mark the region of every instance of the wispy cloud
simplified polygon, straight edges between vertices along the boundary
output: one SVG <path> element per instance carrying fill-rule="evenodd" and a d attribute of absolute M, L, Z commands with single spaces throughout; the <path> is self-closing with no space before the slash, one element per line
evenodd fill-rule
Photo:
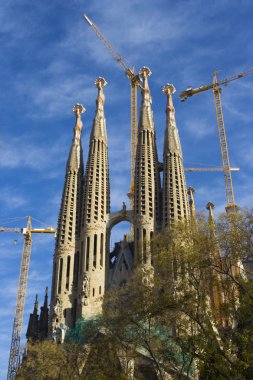
<path fill-rule="evenodd" d="M 24 196 L 19 195 L 15 189 L 16 188 L 7 187 L 5 187 L 1 189 L 1 194 L 3 197 L 5 205 L 6 208 L 11 209 L 17 209 L 21 207 L 19 206 L 24 206 L 27 202 Z"/>
<path fill-rule="evenodd" d="M 66 161 L 66 157 L 62 156 L 67 150 L 66 146 L 67 144 L 66 137 L 61 137 L 54 141 L 49 146 L 47 140 L 41 141 L 32 141 L 28 136 L 24 135 L 20 137 L 2 137 L 0 142 L 1 148 L 0 167 L 5 168 L 9 168 L 11 169 L 20 167 L 33 169 L 37 171 L 52 169 L 52 162 L 54 162 L 54 167 L 57 162 Z"/>

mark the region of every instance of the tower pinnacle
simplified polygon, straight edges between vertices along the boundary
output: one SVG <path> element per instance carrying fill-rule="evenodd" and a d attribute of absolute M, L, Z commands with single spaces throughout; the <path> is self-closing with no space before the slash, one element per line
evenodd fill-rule
<path fill-rule="evenodd" d="M 181 146 L 177 126 L 176 128 L 175 111 L 173 103 L 172 96 L 175 92 L 175 87 L 171 84 L 167 83 L 163 88 L 163 93 L 167 96 L 166 111 L 166 124 L 164 141 L 163 162 L 164 166 L 163 185 L 163 228 L 165 228 L 175 220 L 188 219 L 189 215 L 189 209 L 187 199 L 187 194 L 185 178 L 183 166 L 183 160 Z"/>
<path fill-rule="evenodd" d="M 44 303 L 44 307 L 46 307 L 47 309 L 48 305 L 48 287 L 46 287 L 45 292 Z"/>
<path fill-rule="evenodd" d="M 180 154 L 182 156 L 181 146 L 175 119 L 175 111 L 173 103 L 172 94 L 173 94 L 177 91 L 176 90 L 173 84 L 171 84 L 167 83 L 162 89 L 163 93 L 167 96 L 167 100 L 166 109 L 165 111 L 167 116 L 166 118 L 166 122 L 167 128 L 166 127 L 167 137 L 165 134 L 165 144 L 168 143 L 169 145 L 169 149 Z"/>
<path fill-rule="evenodd" d="M 73 108 L 73 111 L 76 116 L 76 123 L 74 129 L 74 141 L 77 145 L 79 143 L 83 126 L 83 124 L 81 118 L 81 114 L 85 112 L 86 111 L 84 107 L 80 104 L 77 103 Z"/>
<path fill-rule="evenodd" d="M 151 103 L 152 103 L 152 99 L 151 99 L 149 86 L 148 81 L 148 77 L 151 76 L 152 73 L 150 69 L 149 68 L 144 66 L 141 70 L 140 68 L 139 74 L 142 78 L 143 79 L 142 94 L 142 99 L 143 103 L 147 105 Z"/>
<path fill-rule="evenodd" d="M 103 87 L 107 85 L 107 84 L 106 80 L 102 77 L 98 77 L 95 82 L 96 87 L 98 88 L 98 94 L 96 102 L 97 106 L 97 109 L 103 109 L 105 98 L 103 91 Z"/>
<path fill-rule="evenodd" d="M 213 203 L 209 202 L 208 202 L 206 206 L 206 208 L 209 212 L 209 219 L 208 217 L 209 224 L 210 226 L 214 226 L 215 224 L 213 210 L 215 207 Z"/>
<path fill-rule="evenodd" d="M 72 108 L 76 118 L 74 129 L 74 134 L 66 166 L 64 187 L 62 195 L 61 206 L 58 221 L 57 235 L 54 256 L 54 266 L 52 282 L 50 319 L 51 334 L 62 324 L 72 328 L 74 323 L 73 318 L 73 312 L 75 296 L 75 287 L 72 288 L 76 258 L 76 251 L 78 247 L 81 223 L 81 204 L 83 184 L 83 157 L 81 140 L 81 136 L 83 124 L 81 119 L 81 115 L 85 110 L 81 104 L 77 104 Z M 47 289 L 45 299 L 43 310 L 40 321 L 41 331 L 43 330 L 43 334 L 47 335 Z"/>
<path fill-rule="evenodd" d="M 135 254 L 135 262 L 141 264 L 150 269 L 153 264 L 152 255 L 150 247 L 150 242 L 154 233 L 160 225 L 160 179 L 158 167 L 158 162 L 153 114 L 151 106 L 151 97 L 148 82 L 148 78 L 151 74 L 150 68 L 143 67 L 139 73 L 143 80 L 142 95 L 142 101 L 138 131 L 138 140 L 136 152 L 134 191 L 134 215 L 135 221 L 134 232 L 135 246 L 134 250 Z"/>
<path fill-rule="evenodd" d="M 191 218 L 194 219 L 195 217 L 195 211 L 196 213 L 195 204 L 194 197 L 195 189 L 193 187 L 189 187 L 187 193 L 189 196 L 189 205 Z"/>
<path fill-rule="evenodd" d="M 34 306 L 33 314 L 36 315 L 38 314 L 38 294 L 36 294 Z"/>
<path fill-rule="evenodd" d="M 103 87 L 107 84 L 104 78 L 98 77 L 95 82 L 98 92 L 96 102 L 97 106 L 90 136 L 90 141 L 89 150 L 83 189 L 82 226 L 80 241 L 80 249 L 78 253 L 78 258 L 79 264 L 76 265 L 76 275 L 73 282 L 78 286 L 78 291 L 73 314 L 75 319 L 82 316 L 88 317 L 101 313 L 102 303 L 101 299 L 105 290 L 105 277 L 109 258 L 106 255 L 106 221 L 110 212 L 109 166 L 108 159 L 106 123 L 104 112 L 104 107 L 105 97 L 103 91 Z M 79 261 L 79 254 L 82 256 Z"/>

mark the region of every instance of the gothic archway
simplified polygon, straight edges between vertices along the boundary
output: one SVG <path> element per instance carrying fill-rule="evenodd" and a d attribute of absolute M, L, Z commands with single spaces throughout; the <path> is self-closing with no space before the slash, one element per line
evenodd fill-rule
<path fill-rule="evenodd" d="M 125 270 L 130 271 L 132 264 L 132 260 L 129 249 L 128 245 L 129 241 L 124 238 L 124 232 L 115 246 L 113 243 L 113 247 L 110 246 L 112 229 L 119 224 L 123 222 L 127 222 L 133 225 L 133 211 L 127 211 L 123 206 L 122 210 L 115 212 L 111 213 L 109 216 L 106 227 L 106 240 L 107 262 L 107 286 L 109 286 L 109 283 L 112 283 L 111 279 L 112 272 L 115 274 L 118 270 L 119 262 L 120 264 L 121 259 L 124 265 L 123 271 Z M 112 262 L 111 259 L 113 254 L 110 252 L 114 252 L 115 254 L 115 262 Z M 120 258 L 116 255 L 119 251 Z M 116 256 L 118 260 L 116 264 L 116 262 Z"/>

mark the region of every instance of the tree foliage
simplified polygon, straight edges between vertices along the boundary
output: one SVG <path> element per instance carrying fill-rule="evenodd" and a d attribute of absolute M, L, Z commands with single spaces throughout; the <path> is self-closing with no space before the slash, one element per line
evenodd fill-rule
<path fill-rule="evenodd" d="M 251 211 L 241 211 L 236 214 L 228 214 L 220 216 L 216 227 L 202 217 L 195 223 L 177 223 L 152 241 L 151 246 L 155 270 L 153 280 L 148 283 L 143 279 L 152 278 L 152 270 L 136 267 L 132 279 L 122 287 L 108 292 L 104 298 L 104 311 L 101 317 L 91 320 L 80 320 L 74 330 L 70 331 L 63 346 L 57 346 L 47 342 L 30 347 L 29 354 L 22 367 L 19 379 L 96 379 L 100 380 L 113 379 L 125 380 L 134 371 L 135 379 L 155 379 L 166 380 L 166 372 L 174 379 L 223 379 L 244 380 L 253 378 L 253 287 L 250 275 L 250 266 L 253 261 L 253 215 Z"/>

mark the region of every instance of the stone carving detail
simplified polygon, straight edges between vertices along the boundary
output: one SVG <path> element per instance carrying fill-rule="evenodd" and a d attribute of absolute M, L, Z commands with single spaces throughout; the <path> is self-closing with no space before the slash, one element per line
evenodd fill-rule
<path fill-rule="evenodd" d="M 89 291 L 89 278 L 86 272 L 83 275 L 82 287 L 81 296 L 81 304 L 84 305 L 88 305 Z"/>
<path fill-rule="evenodd" d="M 124 217 L 126 214 L 126 205 L 124 201 L 122 204 L 122 207 L 121 212 Z"/>
<path fill-rule="evenodd" d="M 62 304 L 58 296 L 56 299 L 56 302 L 54 308 L 53 307 L 54 312 L 54 316 L 59 318 L 61 316 L 62 312 Z"/>
<path fill-rule="evenodd" d="M 62 344 L 64 341 L 67 330 L 68 329 L 66 325 L 61 323 L 59 327 L 55 328 L 54 333 L 53 331 L 52 337 L 53 341 L 58 344 Z"/>

